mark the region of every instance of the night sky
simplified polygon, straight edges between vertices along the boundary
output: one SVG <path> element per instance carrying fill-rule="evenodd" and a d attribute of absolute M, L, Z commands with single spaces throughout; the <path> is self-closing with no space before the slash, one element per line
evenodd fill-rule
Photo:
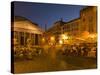
<path fill-rule="evenodd" d="M 33 22 L 37 23 L 38 24 L 43 28 L 45 27 L 45 24 L 47 24 L 47 28 L 51 27 L 53 24 L 55 22 L 61 19 L 62 18 L 64 19 L 62 20 L 66 22 L 79 17 L 80 15 L 80 10 L 86 6 L 74 5 L 65 5 L 59 4 L 61 5 L 57 4 L 51 4 L 39 3 L 35 3 L 31 2 L 33 3 L 29 2 L 14 2 L 14 15 L 16 16 L 20 16 L 25 17 Z"/>

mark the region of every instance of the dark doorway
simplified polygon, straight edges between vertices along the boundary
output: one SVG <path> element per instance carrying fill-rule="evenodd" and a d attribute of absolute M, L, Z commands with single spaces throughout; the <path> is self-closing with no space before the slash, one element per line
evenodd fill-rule
<path fill-rule="evenodd" d="M 20 44 L 23 45 L 24 45 L 24 37 L 22 35 L 20 39 Z"/>
<path fill-rule="evenodd" d="M 35 34 L 35 45 L 38 45 L 38 34 Z"/>

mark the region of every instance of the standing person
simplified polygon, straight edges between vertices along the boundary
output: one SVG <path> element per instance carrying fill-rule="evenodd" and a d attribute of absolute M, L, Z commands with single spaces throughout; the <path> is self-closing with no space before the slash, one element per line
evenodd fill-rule
<path fill-rule="evenodd" d="M 76 56 L 77 53 L 75 52 L 77 51 L 76 46 L 73 46 L 72 51 L 72 56 Z"/>
<path fill-rule="evenodd" d="M 88 54 L 88 48 L 85 44 L 83 47 L 83 56 L 87 56 Z"/>
<path fill-rule="evenodd" d="M 78 46 L 77 49 L 77 56 L 81 56 L 82 54 L 81 50 L 81 46 Z"/>

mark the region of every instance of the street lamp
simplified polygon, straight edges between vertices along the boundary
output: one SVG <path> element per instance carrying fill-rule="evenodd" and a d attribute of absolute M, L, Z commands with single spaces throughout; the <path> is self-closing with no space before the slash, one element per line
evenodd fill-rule
<path fill-rule="evenodd" d="M 68 38 L 68 36 L 64 34 L 62 34 L 61 37 L 63 44 L 66 42 L 67 42 Z"/>
<path fill-rule="evenodd" d="M 59 42 L 62 46 L 63 42 L 62 39 L 61 41 L 60 39 Z"/>
<path fill-rule="evenodd" d="M 52 36 L 50 38 L 50 43 L 52 46 L 55 42 L 55 38 L 56 37 Z"/>
<path fill-rule="evenodd" d="M 45 38 L 42 38 L 42 42 L 45 42 Z"/>
<path fill-rule="evenodd" d="M 89 37 L 93 39 L 97 36 L 94 34 L 90 34 Z"/>
<path fill-rule="evenodd" d="M 53 42 L 55 41 L 55 38 L 53 36 L 49 39 Z"/>
<path fill-rule="evenodd" d="M 62 39 L 66 40 L 67 38 L 68 40 L 68 36 L 64 34 L 62 34 Z"/>

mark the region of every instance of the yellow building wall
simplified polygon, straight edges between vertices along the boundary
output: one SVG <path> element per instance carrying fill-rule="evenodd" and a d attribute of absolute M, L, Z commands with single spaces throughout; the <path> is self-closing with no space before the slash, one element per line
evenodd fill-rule
<path fill-rule="evenodd" d="M 93 6 L 89 7 L 87 7 L 81 10 L 80 13 L 80 19 L 81 17 L 80 26 L 80 30 L 81 32 L 88 31 L 90 33 L 96 33 L 97 31 L 97 7 Z"/>

